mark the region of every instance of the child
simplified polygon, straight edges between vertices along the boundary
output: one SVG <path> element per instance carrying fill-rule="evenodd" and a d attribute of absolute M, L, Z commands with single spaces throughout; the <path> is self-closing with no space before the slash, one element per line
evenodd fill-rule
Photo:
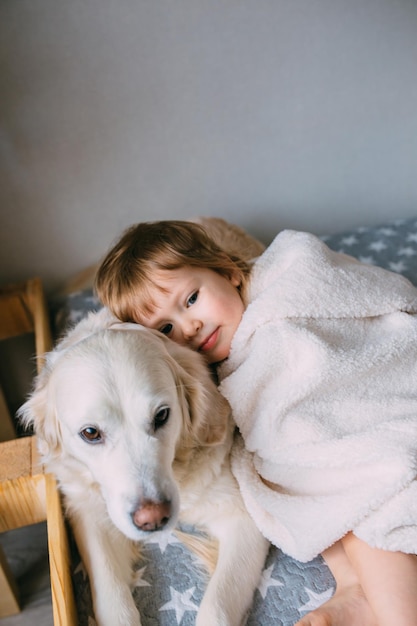
<path fill-rule="evenodd" d="M 417 290 L 405 278 L 331 251 L 312 234 L 282 231 L 252 267 L 219 248 L 197 224 L 171 221 L 140 224 L 129 229 L 103 260 L 96 277 L 97 294 L 119 319 L 151 327 L 203 354 L 209 364 L 216 364 L 222 393 L 228 398 L 246 446 L 233 453 L 232 465 L 247 508 L 266 537 L 292 557 L 306 562 L 321 552 L 338 582 L 333 599 L 300 620 L 296 626 L 417 626 L 417 484 L 416 478 L 417 406 Z"/>

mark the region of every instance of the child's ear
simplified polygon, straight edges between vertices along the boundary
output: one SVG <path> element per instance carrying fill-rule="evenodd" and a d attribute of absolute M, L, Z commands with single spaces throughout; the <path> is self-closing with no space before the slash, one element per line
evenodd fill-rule
<path fill-rule="evenodd" d="M 240 273 L 236 270 L 234 270 L 229 278 L 230 281 L 233 286 L 237 288 L 241 286 L 242 281 Z"/>

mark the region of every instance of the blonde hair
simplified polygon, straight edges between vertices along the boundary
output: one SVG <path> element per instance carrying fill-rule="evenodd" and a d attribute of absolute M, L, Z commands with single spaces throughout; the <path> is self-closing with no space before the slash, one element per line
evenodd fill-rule
<path fill-rule="evenodd" d="M 193 222 L 174 220 L 145 222 L 134 225 L 127 229 L 101 262 L 95 278 L 95 290 L 102 303 L 109 308 L 116 317 L 125 322 L 139 322 L 141 315 L 145 316 L 152 312 L 154 306 L 150 294 L 155 285 L 152 278 L 158 270 L 173 270 L 189 266 L 210 269 L 227 278 L 238 277 L 241 289 L 245 286 L 249 273 L 249 266 L 242 258 L 229 254 L 215 243 L 202 226 Z"/>

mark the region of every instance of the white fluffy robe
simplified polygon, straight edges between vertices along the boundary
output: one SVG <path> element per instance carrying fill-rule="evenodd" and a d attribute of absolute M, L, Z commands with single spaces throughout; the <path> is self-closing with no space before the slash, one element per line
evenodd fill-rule
<path fill-rule="evenodd" d="M 249 303 L 233 341 L 230 355 L 220 368 L 221 391 L 230 402 L 245 444 L 237 443 L 233 453 L 233 469 L 249 511 L 265 536 L 286 553 L 301 561 L 310 560 L 351 530 L 371 546 L 413 553 L 417 552 L 417 323 L 417 289 L 405 278 L 332 251 L 313 235 L 283 230 L 254 265 L 248 298 Z"/>

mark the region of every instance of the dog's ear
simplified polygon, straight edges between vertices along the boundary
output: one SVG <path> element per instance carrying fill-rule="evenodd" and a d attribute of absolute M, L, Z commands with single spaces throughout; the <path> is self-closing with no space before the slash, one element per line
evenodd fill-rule
<path fill-rule="evenodd" d="M 187 406 L 189 417 L 188 424 L 185 424 L 185 438 L 189 440 L 189 444 L 207 445 L 213 445 L 223 442 L 226 436 L 229 424 L 230 408 L 229 403 L 219 392 L 211 376 L 208 366 L 201 357 L 190 349 L 182 347 L 169 340 L 166 345 L 173 359 L 172 364 L 175 376 L 178 381 L 179 392 Z"/>
<path fill-rule="evenodd" d="M 62 449 L 61 427 L 57 416 L 53 390 L 53 373 L 59 360 L 66 352 L 70 348 L 93 334 L 114 324 L 116 319 L 106 308 L 97 313 L 91 313 L 63 336 L 54 349 L 45 355 L 45 362 L 42 370 L 35 380 L 34 388 L 28 399 L 18 411 L 19 420 L 27 428 L 33 428 L 38 440 L 39 449 L 44 461 L 48 461 L 58 455 Z"/>
<path fill-rule="evenodd" d="M 36 379 L 34 389 L 26 402 L 22 405 L 18 411 L 18 416 L 21 423 L 28 429 L 32 428 L 37 436 L 39 450 L 41 455 L 45 461 L 56 455 L 61 447 L 60 427 L 56 417 L 55 404 L 50 398 L 49 389 L 51 367 L 50 361 L 52 357 L 52 353 L 50 353 L 42 371 Z"/>

